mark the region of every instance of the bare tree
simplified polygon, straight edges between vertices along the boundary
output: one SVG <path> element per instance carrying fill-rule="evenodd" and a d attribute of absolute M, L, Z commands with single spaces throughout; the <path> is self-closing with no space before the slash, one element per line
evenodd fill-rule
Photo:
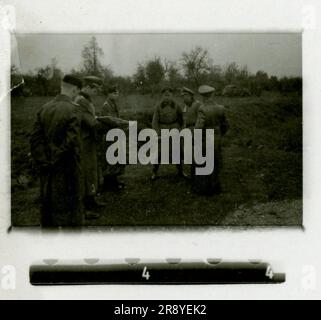
<path fill-rule="evenodd" d="M 81 54 L 83 61 L 83 69 L 84 73 L 99 76 L 101 73 L 103 68 L 100 59 L 103 55 L 104 54 L 102 48 L 100 48 L 98 44 L 97 39 L 93 36 L 89 42 L 83 49 Z"/>
<path fill-rule="evenodd" d="M 238 85 L 244 88 L 245 87 L 249 87 L 249 78 L 250 74 L 246 65 L 245 65 L 241 67 L 240 66 L 237 76 L 237 81 Z"/>
<path fill-rule="evenodd" d="M 168 82 L 170 85 L 171 86 L 177 86 L 181 85 L 182 79 L 182 77 L 179 71 L 180 71 L 179 67 L 177 66 L 176 62 L 167 60 L 165 59 L 164 63 L 164 67 L 165 77 Z"/>
<path fill-rule="evenodd" d="M 199 86 L 204 76 L 210 72 L 212 64 L 212 59 L 210 58 L 207 50 L 200 47 L 196 47 L 189 52 L 183 52 L 181 60 L 181 65 L 186 78 L 194 84 L 194 85 Z"/>
<path fill-rule="evenodd" d="M 155 57 L 154 60 L 151 60 L 147 62 L 145 69 L 146 77 L 151 87 L 151 91 L 153 95 L 154 94 L 156 89 L 164 78 L 165 74 L 164 66 L 163 66 L 159 57 Z"/>
<path fill-rule="evenodd" d="M 239 73 L 239 66 L 234 62 L 227 64 L 224 71 L 224 76 L 227 83 L 227 84 L 231 84 L 235 82 Z"/>
<path fill-rule="evenodd" d="M 49 81 L 52 76 L 51 68 L 52 67 L 48 65 L 44 67 L 37 68 L 37 81 L 40 86 L 41 88 L 42 86 L 42 92 L 44 96 L 48 96 L 49 85 Z"/>
<path fill-rule="evenodd" d="M 143 64 L 139 63 L 137 66 L 137 68 L 135 73 L 133 76 L 133 80 L 136 87 L 138 89 L 142 91 L 144 91 L 147 83 L 146 73 L 145 71 L 145 67 Z"/>

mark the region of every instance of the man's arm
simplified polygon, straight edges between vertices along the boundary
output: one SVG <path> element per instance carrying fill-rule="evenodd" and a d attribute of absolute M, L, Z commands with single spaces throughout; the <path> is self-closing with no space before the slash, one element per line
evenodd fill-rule
<path fill-rule="evenodd" d="M 119 118 L 111 116 L 99 116 L 97 117 L 96 118 L 97 124 L 97 128 L 101 130 L 105 130 L 106 129 L 108 130 L 112 128 L 120 128 L 127 129 L 129 125 L 129 121 Z"/>
<path fill-rule="evenodd" d="M 201 106 L 198 110 L 198 114 L 195 126 L 195 129 L 203 129 L 205 126 L 206 116 L 204 111 L 202 107 Z"/>
<path fill-rule="evenodd" d="M 88 100 L 81 96 L 78 96 L 75 101 L 75 103 L 79 105 L 79 107 L 75 109 L 77 113 L 82 122 L 86 123 L 86 125 L 90 127 L 94 127 L 97 125 L 97 121 L 96 121 L 94 112 L 94 108 Z"/>

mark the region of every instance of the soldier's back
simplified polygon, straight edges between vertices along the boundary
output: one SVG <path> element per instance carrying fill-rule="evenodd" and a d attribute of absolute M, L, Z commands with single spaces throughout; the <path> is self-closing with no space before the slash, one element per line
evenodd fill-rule
<path fill-rule="evenodd" d="M 35 141 L 42 145 L 47 164 L 46 171 L 41 173 L 42 220 L 43 225 L 63 226 L 80 225 L 82 217 L 81 214 L 81 169 L 79 163 L 80 148 L 79 129 L 79 121 L 75 109 L 76 106 L 69 97 L 63 95 L 59 95 L 40 108 L 37 118 L 37 133 L 41 131 L 41 137 Z"/>
<path fill-rule="evenodd" d="M 40 118 L 42 122 L 44 131 L 46 136 L 48 140 L 54 140 L 58 142 L 57 140 L 63 140 L 70 119 L 76 116 L 76 111 L 75 106 L 70 100 L 70 102 L 66 99 L 61 99 L 59 96 L 54 99 L 48 103 L 44 105 L 40 111 Z"/>
<path fill-rule="evenodd" d="M 198 122 L 202 124 L 197 126 L 200 127 L 204 129 L 209 128 L 213 128 L 218 130 L 221 131 L 222 124 L 225 122 L 225 107 L 216 103 L 212 101 L 207 102 L 207 103 L 200 106 L 199 111 Z"/>

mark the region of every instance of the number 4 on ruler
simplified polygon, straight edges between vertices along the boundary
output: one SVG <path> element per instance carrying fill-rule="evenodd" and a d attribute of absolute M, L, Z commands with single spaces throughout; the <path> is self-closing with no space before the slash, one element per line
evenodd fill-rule
<path fill-rule="evenodd" d="M 146 279 L 147 280 L 149 280 L 150 276 L 149 271 L 148 273 L 147 268 L 145 265 L 142 275 L 142 277 Z"/>
<path fill-rule="evenodd" d="M 271 279 L 273 279 L 274 273 L 273 275 L 273 271 L 270 265 L 268 265 L 266 270 L 266 274 L 265 275 Z"/>

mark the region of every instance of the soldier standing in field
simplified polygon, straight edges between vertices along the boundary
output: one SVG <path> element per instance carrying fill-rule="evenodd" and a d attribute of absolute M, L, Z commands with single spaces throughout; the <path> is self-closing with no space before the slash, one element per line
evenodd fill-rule
<path fill-rule="evenodd" d="M 181 96 L 183 100 L 184 105 L 182 110 L 183 114 L 183 128 L 187 128 L 188 129 L 193 130 L 198 116 L 198 111 L 201 104 L 198 100 L 195 99 L 195 95 L 193 91 L 189 88 L 183 87 L 181 92 Z M 194 178 L 195 169 L 194 168 L 194 164 L 189 165 L 189 174 L 188 174 L 184 172 L 184 176 Z"/>
<path fill-rule="evenodd" d="M 101 171 L 103 178 L 103 190 L 111 190 L 120 191 L 124 189 L 125 185 L 124 183 L 119 181 L 118 178 L 124 173 L 125 169 L 125 164 L 116 164 L 110 165 L 106 160 L 106 148 L 108 148 L 108 143 L 106 147 L 106 136 L 104 133 L 103 146 L 105 146 L 101 151 L 100 160 Z M 119 92 L 117 86 L 112 86 L 108 88 L 107 94 L 107 98 L 103 105 L 101 112 L 101 116 L 110 116 L 114 118 L 120 118 L 119 106 L 118 104 L 119 96 Z"/>
<path fill-rule="evenodd" d="M 95 111 L 95 107 L 92 101 L 92 96 L 96 95 L 102 85 L 102 81 L 100 78 L 93 76 L 88 76 L 83 78 L 83 87 L 78 96 L 76 97 L 75 102 L 79 105 L 78 109 L 81 122 L 81 137 L 82 147 L 81 160 L 83 176 L 83 186 L 84 198 L 83 198 L 85 209 L 89 210 L 93 210 L 103 206 L 105 206 L 105 204 L 97 200 L 98 177 L 97 158 L 97 149 L 96 147 L 98 123 L 96 119 Z M 86 219 L 94 219 L 99 217 L 99 214 L 90 211 L 86 213 Z"/>
<path fill-rule="evenodd" d="M 184 87 L 182 89 L 181 96 L 183 99 L 184 104 L 182 112 L 183 112 L 183 127 L 185 128 L 194 129 L 195 124 L 197 119 L 198 113 L 199 108 L 201 104 L 198 100 L 195 99 L 195 95 L 193 91 L 188 88 Z"/>
<path fill-rule="evenodd" d="M 66 75 L 63 79 L 61 85 L 61 93 L 48 103 L 41 107 L 38 113 L 30 139 L 31 153 L 35 166 L 39 170 L 40 180 L 41 212 L 41 225 L 45 227 L 56 226 L 80 226 L 82 223 L 82 203 L 81 180 L 81 160 L 80 122 L 76 110 L 77 106 L 73 101 L 80 91 L 82 84 L 81 80 L 71 75 Z"/>
<path fill-rule="evenodd" d="M 202 148 L 205 148 L 205 129 L 214 129 L 214 170 L 211 175 L 195 176 L 194 187 L 195 192 L 202 194 L 211 195 L 214 193 L 220 193 L 220 188 L 219 173 L 222 166 L 221 141 L 229 126 L 226 117 L 224 106 L 217 104 L 213 99 L 213 95 L 215 90 L 213 87 L 206 85 L 199 86 L 198 92 L 202 97 L 202 105 L 199 107 L 197 120 L 195 125 L 195 129 L 203 129 L 203 135 Z"/>
<path fill-rule="evenodd" d="M 160 139 L 161 129 L 171 129 L 175 128 L 179 130 L 183 128 L 183 116 L 181 108 L 173 99 L 173 91 L 171 87 L 166 87 L 162 89 L 162 98 L 160 103 L 156 106 L 153 117 L 152 122 L 152 127 L 157 133 Z M 153 165 L 152 180 L 156 180 L 159 167 L 159 163 Z M 179 176 L 183 176 L 182 163 L 175 165 L 177 166 L 178 174 Z M 158 145 L 158 161 L 160 162 L 161 157 L 161 153 L 160 142 Z"/>

